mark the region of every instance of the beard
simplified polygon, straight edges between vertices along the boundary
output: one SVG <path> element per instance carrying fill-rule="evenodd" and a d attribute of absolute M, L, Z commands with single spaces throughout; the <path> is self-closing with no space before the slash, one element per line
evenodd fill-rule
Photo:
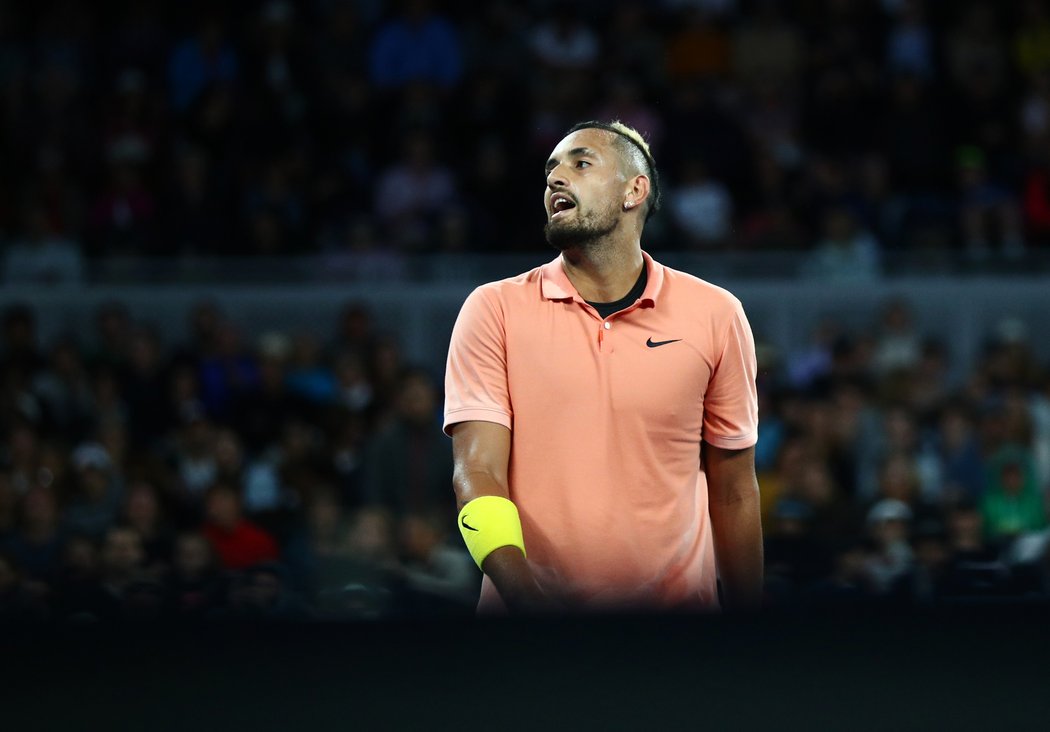
<path fill-rule="evenodd" d="M 544 231 L 548 243 L 559 252 L 574 249 L 587 250 L 614 231 L 618 223 L 617 211 L 613 210 L 606 212 L 592 212 L 585 215 L 576 207 L 576 214 L 571 220 L 564 222 L 554 222 L 549 219 L 545 226 Z"/>

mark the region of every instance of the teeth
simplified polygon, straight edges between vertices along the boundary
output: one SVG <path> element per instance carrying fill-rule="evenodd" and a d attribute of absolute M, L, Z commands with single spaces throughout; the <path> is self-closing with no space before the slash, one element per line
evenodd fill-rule
<path fill-rule="evenodd" d="M 573 207 L 572 202 L 566 197 L 558 197 L 553 201 L 553 206 L 554 210 L 558 212 L 566 210 Z"/>

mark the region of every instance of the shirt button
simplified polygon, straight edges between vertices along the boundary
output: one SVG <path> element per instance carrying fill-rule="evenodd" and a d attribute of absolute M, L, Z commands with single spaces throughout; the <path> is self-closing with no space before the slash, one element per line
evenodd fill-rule
<path fill-rule="evenodd" d="M 607 330 L 611 328 L 611 323 L 607 321 L 605 322 L 604 323 L 604 328 Z"/>

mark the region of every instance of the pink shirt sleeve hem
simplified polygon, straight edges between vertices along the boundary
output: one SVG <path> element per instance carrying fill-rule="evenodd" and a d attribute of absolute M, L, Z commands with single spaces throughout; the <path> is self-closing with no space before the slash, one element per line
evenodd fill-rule
<path fill-rule="evenodd" d="M 480 421 L 496 423 L 511 429 L 512 425 L 511 415 L 497 409 L 471 407 L 452 410 L 446 414 L 443 429 L 446 434 L 450 434 L 450 427 L 461 422 L 472 421 Z"/>
<path fill-rule="evenodd" d="M 704 436 L 703 441 L 715 447 L 736 450 L 745 449 L 753 446 L 757 444 L 758 438 L 757 430 L 743 435 L 730 437 L 718 436 Z"/>

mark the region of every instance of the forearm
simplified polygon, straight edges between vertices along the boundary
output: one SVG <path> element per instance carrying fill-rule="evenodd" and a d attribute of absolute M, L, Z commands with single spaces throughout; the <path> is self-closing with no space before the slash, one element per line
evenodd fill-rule
<path fill-rule="evenodd" d="M 745 488 L 739 499 L 727 502 L 711 502 L 710 511 L 716 556 L 722 587 L 724 604 L 727 610 L 753 611 L 760 609 L 764 577 L 762 534 L 757 484 L 751 490 Z"/>
<path fill-rule="evenodd" d="M 492 551 L 482 562 L 481 569 L 491 580 L 503 601 L 511 611 L 527 612 L 540 610 L 545 604 L 545 597 L 525 556 L 517 546 L 503 546 Z M 509 499 L 509 491 L 506 485 L 485 471 L 462 470 L 456 472 L 454 479 L 457 501 L 460 511 L 472 501 L 483 496 L 497 496 Z M 469 518 L 465 515 L 463 520 L 469 522 Z"/>
<path fill-rule="evenodd" d="M 703 456 L 709 491 L 709 507 L 716 558 L 722 585 L 724 606 L 729 610 L 753 611 L 760 609 L 764 578 L 762 533 L 759 489 L 754 467 L 754 448 L 731 450 L 715 448 L 705 443 Z"/>

